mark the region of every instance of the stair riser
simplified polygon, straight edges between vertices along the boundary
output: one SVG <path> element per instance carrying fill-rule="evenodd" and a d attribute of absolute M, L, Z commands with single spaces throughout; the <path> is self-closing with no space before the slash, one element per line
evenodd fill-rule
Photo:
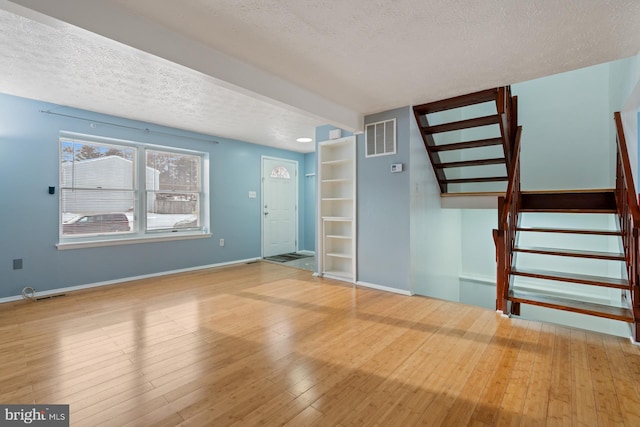
<path fill-rule="evenodd" d="M 530 250 L 517 249 L 516 252 L 548 256 L 565 257 L 571 258 L 586 259 L 595 259 L 600 260 L 615 261 L 624 262 L 625 260 L 624 256 L 614 255 L 607 255 L 609 256 L 601 255 L 584 255 L 563 253 L 551 252 L 544 252 L 540 251 Z"/>
<path fill-rule="evenodd" d="M 599 191 L 597 192 L 561 193 L 525 193 L 521 194 L 521 211 L 526 212 L 567 212 L 604 213 L 616 213 L 616 205 L 614 193 L 609 191 Z"/>
<path fill-rule="evenodd" d="M 630 289 L 628 285 L 586 280 L 582 280 L 560 277 L 554 276 L 550 276 L 538 274 L 531 274 L 520 272 L 516 273 L 512 273 L 512 277 L 524 277 L 549 281 L 569 283 L 601 287 L 615 289 L 626 290 Z"/>
<path fill-rule="evenodd" d="M 628 316 L 611 314 L 605 313 L 601 313 L 594 311 L 586 310 L 582 310 L 578 308 L 570 308 L 560 305 L 555 304 L 545 303 L 536 302 L 528 300 L 516 298 L 509 298 L 510 301 L 514 302 L 518 302 L 522 304 L 526 304 L 549 308 L 559 310 L 594 316 L 609 319 L 632 323 L 634 318 Z"/>

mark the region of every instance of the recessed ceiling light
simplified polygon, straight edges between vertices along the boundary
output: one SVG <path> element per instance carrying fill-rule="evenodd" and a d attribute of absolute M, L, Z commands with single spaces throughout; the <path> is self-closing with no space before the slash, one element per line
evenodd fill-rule
<path fill-rule="evenodd" d="M 297 142 L 304 143 L 311 142 L 312 140 L 312 138 L 306 137 L 301 137 L 296 139 Z"/>

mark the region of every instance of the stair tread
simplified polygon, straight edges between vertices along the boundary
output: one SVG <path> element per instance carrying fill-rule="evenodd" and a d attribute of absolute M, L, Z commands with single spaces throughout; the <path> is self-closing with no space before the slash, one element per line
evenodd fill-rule
<path fill-rule="evenodd" d="M 616 252 L 590 251 L 570 249 L 553 248 L 530 246 L 516 246 L 513 250 L 520 252 L 524 252 L 553 255 L 579 257 L 586 258 L 615 260 L 624 261 L 625 257 L 623 253 Z"/>
<path fill-rule="evenodd" d="M 529 292 L 511 290 L 509 294 L 509 301 L 541 306 L 602 317 L 629 322 L 633 322 L 633 314 L 630 309 L 594 303 L 580 301 L 559 297 L 543 295 Z"/>
<path fill-rule="evenodd" d="M 498 158 L 491 158 L 472 160 L 461 161 L 449 162 L 434 164 L 434 167 L 439 169 L 446 168 L 466 167 L 471 166 L 493 165 L 498 164 L 505 164 L 506 160 L 503 156 Z"/>
<path fill-rule="evenodd" d="M 568 191 L 564 192 L 532 193 L 521 193 L 521 211 L 526 212 L 562 212 L 591 213 L 616 213 L 617 211 L 614 191 L 583 191 L 575 192 Z"/>
<path fill-rule="evenodd" d="M 517 275 L 552 280 L 562 281 L 574 283 L 589 284 L 589 285 L 609 287 L 621 289 L 628 289 L 629 285 L 628 280 L 624 279 L 614 278 L 602 276 L 587 275 L 583 274 L 562 272 L 533 269 L 529 268 L 525 269 L 511 268 L 510 273 L 513 275 Z"/>
<path fill-rule="evenodd" d="M 500 116 L 496 114 L 496 115 L 485 116 L 452 122 L 431 126 L 422 127 L 423 132 L 427 134 L 432 134 L 453 131 L 495 124 L 500 124 Z"/>
<path fill-rule="evenodd" d="M 430 147 L 431 151 L 437 152 L 457 150 L 490 146 L 501 145 L 502 143 L 502 138 L 496 137 L 497 138 L 492 138 L 459 142 L 447 144 L 435 145 Z"/>
<path fill-rule="evenodd" d="M 498 90 L 497 88 L 493 88 L 469 94 L 463 95 L 429 103 L 418 105 L 414 107 L 414 111 L 418 114 L 422 115 L 452 109 L 463 107 L 496 100 Z"/>
<path fill-rule="evenodd" d="M 611 230 L 599 230 L 577 229 L 556 228 L 550 227 L 517 227 L 516 230 L 518 231 L 531 232 L 548 232 L 555 233 L 578 234 L 590 234 L 599 235 L 620 236 L 623 234 L 619 231 Z"/>

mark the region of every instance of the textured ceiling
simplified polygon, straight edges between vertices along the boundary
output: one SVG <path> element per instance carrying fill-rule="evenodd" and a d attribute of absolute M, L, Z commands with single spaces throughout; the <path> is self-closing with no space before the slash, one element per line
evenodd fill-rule
<path fill-rule="evenodd" d="M 300 136 L 314 137 L 315 127 L 327 123 L 289 109 L 242 94 L 219 85 L 213 78 L 95 35 L 84 36 L 83 31 L 70 30 L 64 25 L 59 29 L 7 12 L 0 10 L 0 92 L 153 123 L 302 152 L 314 151 L 315 143 L 299 143 L 294 140 Z"/>
<path fill-rule="evenodd" d="M 193 53 L 200 45 L 209 47 L 356 112 L 366 114 L 417 103 L 421 103 L 499 85 L 509 84 L 635 55 L 640 51 L 640 1 L 634 0 L 377 0 L 106 0 L 61 0 L 55 3 L 32 0 L 16 0 L 8 3 L 16 3 L 55 15 L 62 4 L 84 8 L 108 6 L 113 13 L 102 16 L 75 15 L 68 22 L 92 30 L 100 20 L 111 37 L 127 43 L 132 31 L 121 17 L 128 16 L 157 25 L 193 42 Z M 0 16 L 1 91 L 172 126 L 301 151 L 309 151 L 312 144 L 300 147 L 293 139 L 330 120 L 320 120 L 317 110 L 305 115 L 297 104 L 290 108 L 223 84 L 215 74 L 187 69 L 184 52 L 157 53 L 171 62 L 64 25 L 47 25 L 4 12 Z"/>
<path fill-rule="evenodd" d="M 181 0 L 108 0 L 136 13 L 145 16 L 190 37 L 290 80 L 362 113 L 371 113 L 501 85 L 509 84 L 635 55 L 640 51 L 640 1 L 636 0 L 377 0 Z"/>

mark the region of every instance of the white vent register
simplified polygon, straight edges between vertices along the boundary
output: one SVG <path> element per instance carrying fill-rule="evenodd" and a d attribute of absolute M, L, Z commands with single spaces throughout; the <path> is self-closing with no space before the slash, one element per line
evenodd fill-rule
<path fill-rule="evenodd" d="M 396 154 L 396 119 L 394 119 L 373 123 L 365 125 L 366 151 L 366 157 L 371 157 Z"/>

